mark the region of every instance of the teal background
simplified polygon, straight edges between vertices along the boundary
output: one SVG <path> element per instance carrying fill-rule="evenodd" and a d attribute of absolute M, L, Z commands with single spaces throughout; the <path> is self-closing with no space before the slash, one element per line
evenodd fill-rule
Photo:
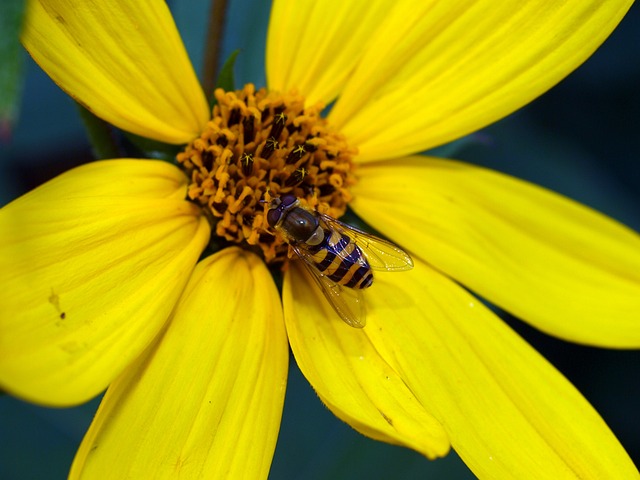
<path fill-rule="evenodd" d="M 638 159 L 638 140 L 640 132 L 640 8 L 635 5 L 615 33 L 588 62 L 548 93 L 520 111 L 452 147 L 440 149 L 444 154 L 511 174 L 554 189 L 640 230 L 640 169 Z M 445 459 L 432 462 L 409 450 L 368 440 L 338 420 L 325 408 L 292 362 L 281 432 L 270 479 L 433 478 L 474 478 L 453 452 Z M 6 202 L 72 166 L 91 160 L 91 153 L 74 104 L 29 60 L 20 117 L 10 141 L 0 145 L 0 202 Z M 638 380 L 640 351 L 610 351 L 578 346 L 550 338 L 504 313 L 504 318 L 568 377 L 595 406 L 637 463 L 640 459 L 640 388 Z M 98 399 L 73 409 L 50 409 L 37 407 L 6 396 L 0 398 L 0 479 L 65 479 L 76 449 L 98 404 Z M 231 1 L 223 58 L 238 47 L 242 49 L 236 68 L 237 83 L 264 84 L 263 49 L 269 10 L 268 2 Z M 201 64 L 207 0 L 176 0 L 170 3 L 184 40 L 198 70 Z"/>

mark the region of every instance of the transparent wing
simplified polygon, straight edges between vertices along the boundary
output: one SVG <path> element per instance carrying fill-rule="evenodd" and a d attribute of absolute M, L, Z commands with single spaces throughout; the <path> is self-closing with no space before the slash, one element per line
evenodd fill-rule
<path fill-rule="evenodd" d="M 320 288 L 326 298 L 343 321 L 352 327 L 357 328 L 363 328 L 366 324 L 366 317 L 363 298 L 362 297 L 362 291 L 341 286 L 324 275 L 318 270 L 306 251 L 299 246 L 290 245 L 302 262 L 302 263 Z"/>
<path fill-rule="evenodd" d="M 328 228 L 339 232 L 348 236 L 362 251 L 373 270 L 394 271 L 405 271 L 413 268 L 413 262 L 409 254 L 396 245 L 390 242 L 346 224 L 334 218 L 324 214 L 319 214 L 321 219 L 326 223 Z M 336 255 L 342 258 L 341 252 Z M 349 255 L 345 251 L 344 256 Z"/>

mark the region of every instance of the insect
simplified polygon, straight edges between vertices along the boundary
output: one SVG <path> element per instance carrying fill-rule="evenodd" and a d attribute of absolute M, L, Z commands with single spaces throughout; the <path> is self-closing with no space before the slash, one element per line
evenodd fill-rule
<path fill-rule="evenodd" d="M 319 286 L 324 295 L 343 321 L 354 328 L 363 328 L 366 322 L 362 291 L 373 284 L 373 270 L 392 271 L 404 271 L 413 268 L 412 259 L 407 253 L 392 243 L 355 228 L 327 215 L 318 212 L 302 205 L 299 199 L 292 195 L 285 195 L 271 201 L 267 215 L 267 223 L 284 238 Z"/>

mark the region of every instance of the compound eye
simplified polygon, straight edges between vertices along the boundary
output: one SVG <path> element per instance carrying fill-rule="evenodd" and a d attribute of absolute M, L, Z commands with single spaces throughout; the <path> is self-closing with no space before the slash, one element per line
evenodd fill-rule
<path fill-rule="evenodd" d="M 281 217 L 282 212 L 280 209 L 276 208 L 271 208 L 267 213 L 267 221 L 270 227 L 275 227 L 276 223 L 277 224 Z"/>
<path fill-rule="evenodd" d="M 280 198 L 282 205 L 286 207 L 291 205 L 295 203 L 297 201 L 297 197 L 293 195 L 288 194 L 281 197 Z"/>

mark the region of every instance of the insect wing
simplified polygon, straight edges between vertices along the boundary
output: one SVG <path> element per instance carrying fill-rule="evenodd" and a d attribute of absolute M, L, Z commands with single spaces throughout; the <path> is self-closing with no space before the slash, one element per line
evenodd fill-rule
<path fill-rule="evenodd" d="M 329 229 L 337 231 L 351 238 L 354 243 L 362 250 L 370 266 L 373 270 L 394 271 L 405 271 L 413 268 L 413 262 L 409 254 L 394 244 L 390 242 L 346 224 L 334 218 L 324 214 L 320 214 L 321 219 L 324 221 Z M 342 258 L 341 251 L 336 254 Z"/>
<path fill-rule="evenodd" d="M 320 273 L 306 251 L 299 246 L 292 246 L 293 250 L 301 260 L 307 270 L 333 308 L 344 322 L 355 328 L 363 328 L 366 324 L 365 310 L 361 290 L 357 290 L 341 286 L 326 276 Z"/>

